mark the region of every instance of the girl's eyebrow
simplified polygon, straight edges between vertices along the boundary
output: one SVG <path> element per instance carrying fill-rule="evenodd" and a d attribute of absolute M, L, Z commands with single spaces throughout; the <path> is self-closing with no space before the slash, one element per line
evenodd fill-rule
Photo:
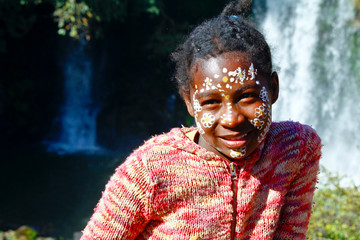
<path fill-rule="evenodd" d="M 243 85 L 235 90 L 237 91 L 235 92 L 241 92 L 245 91 L 249 89 L 254 89 L 259 90 L 261 89 L 261 85 L 259 85 L 255 83 L 251 83 L 244 86 L 245 85 Z"/>
<path fill-rule="evenodd" d="M 197 93 L 197 97 L 200 98 L 218 97 L 222 93 L 217 89 L 210 89 L 212 90 L 207 90 L 203 92 L 199 92 Z M 245 91 L 249 89 L 253 89 L 260 90 L 262 86 L 255 83 L 250 83 L 245 85 L 240 86 L 234 91 L 237 93 Z"/>
<path fill-rule="evenodd" d="M 222 93 L 217 90 L 213 90 L 209 91 L 210 90 L 202 92 L 197 93 L 197 97 L 200 98 L 204 98 L 217 97 L 221 95 L 221 94 Z"/>

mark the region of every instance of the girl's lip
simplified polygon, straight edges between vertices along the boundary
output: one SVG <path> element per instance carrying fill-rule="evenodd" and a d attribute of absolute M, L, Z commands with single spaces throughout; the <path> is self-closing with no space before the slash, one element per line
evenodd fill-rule
<path fill-rule="evenodd" d="M 247 134 L 237 135 L 232 135 L 222 136 L 218 138 L 228 147 L 231 148 L 239 148 L 243 147 L 246 143 L 248 134 L 246 133 Z"/>

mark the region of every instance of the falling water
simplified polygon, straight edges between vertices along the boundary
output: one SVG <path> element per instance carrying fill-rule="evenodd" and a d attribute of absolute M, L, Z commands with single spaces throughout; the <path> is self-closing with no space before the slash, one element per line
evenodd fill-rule
<path fill-rule="evenodd" d="M 358 184 L 360 183 L 360 163 L 359 165 L 360 155 L 360 81 L 357 69 L 354 64 L 358 64 L 360 57 L 358 53 L 352 51 L 351 39 L 358 37 L 359 27 L 353 26 L 352 22 L 355 18 L 354 6 L 350 0 L 272 0 L 267 2 L 267 12 L 262 25 L 263 31 L 268 41 L 273 48 L 274 63 L 279 66 L 280 92 L 279 100 L 274 106 L 274 120 L 293 120 L 308 124 L 314 127 L 322 138 L 324 146 L 323 151 L 322 165 L 328 169 L 341 175 L 347 175 Z"/>
<path fill-rule="evenodd" d="M 92 64 L 85 52 L 86 42 L 82 40 L 75 50 L 70 53 L 64 66 L 65 90 L 65 100 L 62 109 L 61 120 L 61 131 L 58 141 L 49 145 L 49 151 L 55 151 L 59 153 L 91 152 L 99 150 L 99 148 L 96 143 L 96 118 L 99 110 L 94 106 L 92 98 Z"/>

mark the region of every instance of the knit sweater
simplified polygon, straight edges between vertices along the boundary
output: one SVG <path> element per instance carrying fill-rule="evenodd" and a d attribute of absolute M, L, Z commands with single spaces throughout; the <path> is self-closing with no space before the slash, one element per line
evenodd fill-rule
<path fill-rule="evenodd" d="M 305 239 L 319 167 L 320 150 L 321 146 L 320 139 L 311 127 L 292 122 L 273 123 L 267 136 L 255 151 L 246 158 L 235 163 L 235 177 L 231 178 L 229 162 L 188 139 L 185 134 L 195 129 L 189 128 L 175 128 L 168 133 L 153 137 L 135 151 L 118 167 L 108 183 L 91 219 L 83 232 L 81 240 L 100 239 L 106 240 L 115 239 L 174 239 L 178 240 L 201 239 L 230 239 L 232 224 L 235 224 L 235 239 Z"/>

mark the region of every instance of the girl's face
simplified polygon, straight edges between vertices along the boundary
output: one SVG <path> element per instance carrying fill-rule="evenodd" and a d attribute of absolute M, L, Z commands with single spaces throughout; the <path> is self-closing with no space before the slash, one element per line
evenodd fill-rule
<path fill-rule="evenodd" d="M 271 124 L 271 105 L 276 101 L 278 89 L 278 81 L 276 72 L 273 74 L 270 81 L 274 87 L 271 92 L 268 81 L 265 77 L 258 73 L 256 68 L 248 58 L 246 53 L 240 52 L 229 52 L 206 60 L 202 59 L 197 60 L 192 70 L 193 83 L 190 87 L 190 95 L 184 94 L 187 107 L 189 112 L 195 119 L 196 124 L 200 134 L 199 145 L 221 156 L 231 160 L 244 158 L 253 152 L 264 138 Z"/>

